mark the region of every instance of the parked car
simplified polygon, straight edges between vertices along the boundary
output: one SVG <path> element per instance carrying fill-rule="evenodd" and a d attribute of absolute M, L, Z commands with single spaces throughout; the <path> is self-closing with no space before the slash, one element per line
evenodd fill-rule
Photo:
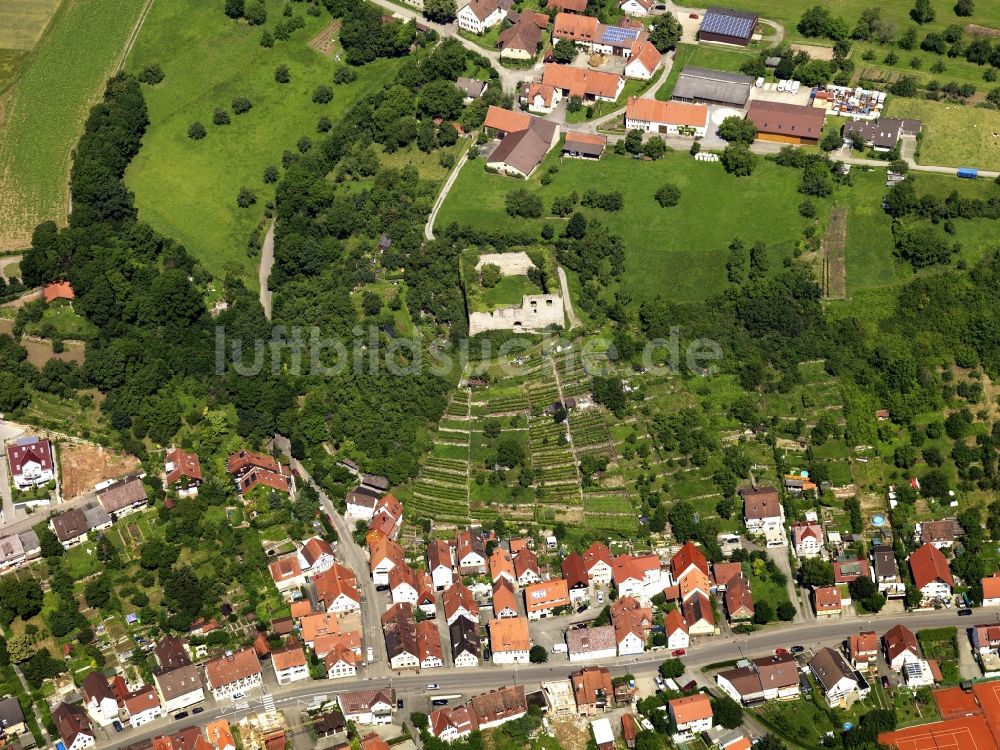
<path fill-rule="evenodd" d="M 200 706 L 196 706 L 198 707 L 193 708 L 191 713 L 196 715 L 201 713 L 204 711 L 204 707 Z"/>
<path fill-rule="evenodd" d="M 174 715 L 174 720 L 181 720 L 188 717 L 188 713 L 187 711 L 183 711 Z"/>
<path fill-rule="evenodd" d="M 440 698 L 438 699 L 432 699 L 431 703 L 433 707 L 434 706 L 441 706 L 448 705 L 449 700 L 446 698 Z"/>
<path fill-rule="evenodd" d="M 889 680 L 887 676 L 882 676 L 881 679 L 881 684 L 883 689 L 889 689 L 890 685 Z"/>
<path fill-rule="evenodd" d="M 578 614 L 583 613 L 587 610 L 587 605 L 580 605 L 582 606 L 578 607 L 576 611 Z"/>
<path fill-rule="evenodd" d="M 402 698 L 398 698 L 396 703 L 397 707 L 397 710 L 402 710 L 404 707 L 404 701 Z"/>
<path fill-rule="evenodd" d="M 684 649 L 674 649 L 676 650 L 672 651 L 672 656 L 677 657 L 681 657 L 686 655 L 686 650 Z"/>
<path fill-rule="evenodd" d="M 439 684 L 437 683 L 430 683 L 426 684 L 426 689 L 429 690 L 435 690 L 439 689 Z"/>
<path fill-rule="evenodd" d="M 123 726 L 119 720 L 115 719 L 112 723 L 113 729 L 114 727 L 115 732 L 123 732 Z"/>
<path fill-rule="evenodd" d="M 805 650 L 804 646 L 800 645 L 796 645 L 791 647 L 790 652 L 791 654 L 795 655 L 803 653 Z"/>
<path fill-rule="evenodd" d="M 784 656 L 789 655 L 788 649 L 782 648 L 776 648 L 774 651 L 774 655 L 779 656 Z"/>
<path fill-rule="evenodd" d="M 597 601 L 600 605 L 604 602 L 604 593 L 599 591 L 597 595 Z"/>
<path fill-rule="evenodd" d="M 957 611 L 958 616 L 971 616 L 972 614 L 972 610 L 967 608 L 965 609 L 961 609 Z"/>
<path fill-rule="evenodd" d="M 697 684 L 695 680 L 691 680 L 682 687 L 682 692 L 689 693 L 697 688 Z"/>

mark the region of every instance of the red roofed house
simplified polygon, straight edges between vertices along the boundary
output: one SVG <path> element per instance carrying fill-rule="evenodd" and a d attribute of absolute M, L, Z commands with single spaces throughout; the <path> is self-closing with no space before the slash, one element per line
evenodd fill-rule
<path fill-rule="evenodd" d="M 490 557 L 489 562 L 490 574 L 492 582 L 496 582 L 500 577 L 504 577 L 509 583 L 515 583 L 516 577 L 513 560 L 510 553 L 507 549 L 498 546 Z"/>
<path fill-rule="evenodd" d="M 199 486 L 203 480 L 199 458 L 196 453 L 188 451 L 175 447 L 167 451 L 165 458 L 165 489 L 172 489 L 181 497 L 197 495 Z"/>
<path fill-rule="evenodd" d="M 817 522 L 795 522 L 791 526 L 793 549 L 798 558 L 802 559 L 819 556 L 823 547 L 823 529 Z"/>
<path fill-rule="evenodd" d="M 361 598 L 355 574 L 349 568 L 335 563 L 327 570 L 313 577 L 317 599 L 328 613 L 342 614 L 354 611 L 360 611 L 360 602 Z"/>
<path fill-rule="evenodd" d="M 631 55 L 624 69 L 625 76 L 632 79 L 645 80 L 650 80 L 660 66 L 662 59 L 661 53 L 649 40 L 633 43 Z"/>
<path fill-rule="evenodd" d="M 713 715 L 709 696 L 700 692 L 690 696 L 671 700 L 668 703 L 670 717 L 673 719 L 677 731 L 673 736 L 674 743 L 681 743 L 686 742 L 712 727 Z"/>
<path fill-rule="evenodd" d="M 454 578 L 454 565 L 452 557 L 452 548 L 445 540 L 430 541 L 427 547 L 427 554 L 428 570 L 431 574 L 434 587 L 436 591 L 443 591 L 452 585 Z"/>
<path fill-rule="evenodd" d="M 297 643 L 272 651 L 271 656 L 272 667 L 279 685 L 283 685 L 309 678 L 309 671 L 308 664 L 303 647 Z"/>
<path fill-rule="evenodd" d="M 753 619 L 755 609 L 749 581 L 743 575 L 731 580 L 727 586 L 725 593 L 725 605 L 727 614 L 730 622 Z"/>
<path fill-rule="evenodd" d="M 579 553 L 573 553 L 563 558 L 561 565 L 562 573 L 567 582 L 571 602 L 575 604 L 589 599 L 589 582 L 583 558 Z"/>
<path fill-rule="evenodd" d="M 875 631 L 863 631 L 849 636 L 849 653 L 850 659 L 855 669 L 864 670 L 875 668 L 880 650 L 879 640 Z"/>
<path fill-rule="evenodd" d="M 755 489 L 746 489 L 739 491 L 744 503 L 744 521 L 748 531 L 752 534 L 764 534 L 767 530 L 782 528 L 784 523 L 784 510 L 777 490 L 772 487 L 763 487 Z"/>
<path fill-rule="evenodd" d="M 297 555 L 292 554 L 272 561 L 269 566 L 273 581 L 278 590 L 283 593 L 300 589 L 307 584 Z"/>
<path fill-rule="evenodd" d="M 69 704 L 62 702 L 52 713 L 52 717 L 66 750 L 82 750 L 95 746 L 95 732 L 85 710 L 77 704 Z"/>
<path fill-rule="evenodd" d="M 614 102 L 620 95 L 625 83 L 624 77 L 616 74 L 554 63 L 544 65 L 541 83 L 531 84 L 522 98 L 528 105 L 529 110 L 545 113 L 549 112 L 565 97 L 578 97 L 586 103 L 600 101 Z"/>
<path fill-rule="evenodd" d="M 1000 606 L 1000 573 L 995 573 L 991 576 L 982 578 L 981 583 L 983 591 L 983 607 L 989 607 Z"/>
<path fill-rule="evenodd" d="M 682 648 L 686 649 L 690 644 L 690 640 L 688 628 L 679 610 L 673 609 L 668 612 L 665 617 L 665 628 L 667 639 L 667 645 L 668 649 L 677 649 Z"/>
<path fill-rule="evenodd" d="M 840 617 L 842 610 L 842 603 L 840 593 L 836 586 L 825 586 L 814 589 L 813 594 L 814 609 L 818 618 L 823 617 Z"/>
<path fill-rule="evenodd" d="M 712 604 L 708 596 L 699 590 L 682 602 L 681 611 L 690 634 L 699 635 L 714 635 L 717 631 Z"/>
<path fill-rule="evenodd" d="M 585 13 L 587 4 L 586 0 L 547 0 L 546 9 L 555 9 L 561 12 L 579 13 L 580 14 Z"/>
<path fill-rule="evenodd" d="M 69 281 L 60 281 L 51 283 L 45 286 L 43 290 L 43 298 L 47 304 L 59 299 L 68 300 L 74 300 L 75 294 Z"/>
<path fill-rule="evenodd" d="M 688 541 L 671 557 L 670 570 L 673 583 L 677 585 L 680 598 L 685 600 L 697 592 L 709 595 L 711 587 L 711 581 L 708 562 L 705 556 L 693 542 Z"/>
<path fill-rule="evenodd" d="M 606 585 L 611 582 L 613 571 L 612 567 L 613 557 L 607 546 L 599 542 L 594 542 L 583 554 L 585 568 L 591 583 L 595 585 Z"/>
<path fill-rule="evenodd" d="M 900 623 L 886 631 L 882 638 L 886 661 L 891 668 L 899 673 L 907 663 L 920 661 L 920 656 L 916 637 L 910 629 Z"/>
<path fill-rule="evenodd" d="M 402 523 L 403 513 L 403 506 L 390 491 L 380 498 L 375 506 L 373 515 L 368 524 L 369 530 L 376 530 L 391 539 L 396 540 Z"/>
<path fill-rule="evenodd" d="M 318 535 L 307 540 L 299 550 L 298 555 L 302 570 L 313 577 L 331 568 L 335 562 L 334 552 L 331 544 Z"/>
<path fill-rule="evenodd" d="M 871 577 L 869 561 L 865 558 L 858 559 L 838 560 L 833 560 L 834 579 L 836 584 L 850 583 L 860 577 Z"/>
<path fill-rule="evenodd" d="M 697 137 L 705 137 L 708 127 L 708 108 L 704 105 L 672 101 L 664 102 L 651 99 L 643 99 L 632 97 L 627 104 L 625 116 L 626 129 L 638 129 L 645 132 L 675 135 L 685 135 Z"/>
<path fill-rule="evenodd" d="M 615 558 L 612 567 L 612 576 L 619 596 L 633 596 L 641 601 L 648 601 L 654 593 L 659 593 L 663 587 L 661 578 L 660 559 L 656 554 L 636 556 L 625 554 Z"/>
<path fill-rule="evenodd" d="M 724 593 L 730 581 L 743 575 L 742 565 L 737 562 L 724 563 L 724 562 L 713 563 L 712 570 L 716 590 Z"/>
<path fill-rule="evenodd" d="M 226 465 L 227 472 L 232 476 L 236 484 L 237 490 L 241 495 L 251 491 L 260 484 L 289 494 L 293 489 L 292 479 L 287 467 L 280 465 L 278 461 L 270 455 L 241 450 L 227 458 Z"/>
<path fill-rule="evenodd" d="M 542 39 L 542 31 L 548 26 L 548 15 L 525 9 L 521 13 L 517 23 L 501 31 L 497 41 L 497 45 L 502 59 L 533 60 L 539 49 Z"/>
<path fill-rule="evenodd" d="M 206 677 L 214 698 L 220 700 L 233 697 L 236 693 L 244 693 L 262 684 L 262 674 L 259 662 L 253 648 L 248 648 L 234 653 L 230 653 L 208 662 L 205 666 Z"/>
<path fill-rule="evenodd" d="M 16 487 L 22 491 L 34 487 L 41 486 L 55 479 L 55 468 L 52 452 L 51 443 L 47 440 L 31 436 L 22 438 L 11 444 L 7 445 L 6 450 L 9 469 Z"/>
<path fill-rule="evenodd" d="M 370 569 L 373 581 L 376 586 L 389 586 L 389 573 L 395 566 L 404 564 L 405 556 L 401 546 L 395 542 L 385 537 L 379 537 L 370 547 L 369 556 Z"/>
<path fill-rule="evenodd" d="M 636 599 L 627 596 L 621 597 L 611 603 L 610 608 L 611 621 L 615 631 L 615 637 L 619 656 L 641 653 L 645 650 L 645 645 L 653 624 L 652 608 L 648 607 L 642 607 Z"/>
<path fill-rule="evenodd" d="M 516 580 L 519 586 L 524 587 L 541 581 L 540 571 L 535 553 L 529 549 L 525 548 L 517 553 L 513 560 L 516 576 Z"/>
<path fill-rule="evenodd" d="M 533 584 L 528 586 L 524 589 L 524 596 L 528 620 L 538 620 L 554 615 L 561 608 L 569 608 L 570 604 L 567 582 L 562 578 Z"/>
<path fill-rule="evenodd" d="M 472 622 L 479 623 L 479 607 L 471 590 L 459 581 L 446 590 L 442 598 L 446 621 L 450 625 L 460 616 L 464 617 Z"/>
<path fill-rule="evenodd" d="M 206 725 L 205 732 L 208 741 L 215 750 L 236 750 L 236 745 L 228 722 L 224 719 L 218 719 Z"/>
<path fill-rule="evenodd" d="M 930 543 L 926 543 L 910 555 L 909 562 L 915 587 L 920 590 L 925 601 L 940 600 L 950 598 L 954 581 L 944 554 Z"/>
<path fill-rule="evenodd" d="M 133 729 L 163 716 L 163 710 L 158 696 L 153 686 L 145 685 L 125 696 L 124 705 L 129 715 L 130 723 Z"/>
<path fill-rule="evenodd" d="M 83 704 L 91 720 L 104 727 L 108 726 L 118 718 L 118 701 L 111 688 L 108 678 L 101 671 L 93 670 L 84 679 L 81 686 L 81 692 L 83 699 Z"/>
<path fill-rule="evenodd" d="M 515 618 L 519 616 L 517 598 L 514 593 L 513 585 L 501 578 L 493 585 L 492 596 L 492 604 L 495 617 L 499 619 L 510 618 Z"/>

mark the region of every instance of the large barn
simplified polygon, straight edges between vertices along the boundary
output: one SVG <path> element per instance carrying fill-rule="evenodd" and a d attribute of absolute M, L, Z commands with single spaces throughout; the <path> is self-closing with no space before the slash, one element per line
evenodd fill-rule
<path fill-rule="evenodd" d="M 746 118 L 752 122 L 758 131 L 757 136 L 758 140 L 792 144 L 816 145 L 822 136 L 825 116 L 825 110 L 818 108 L 770 101 L 754 100 L 750 105 Z"/>
<path fill-rule="evenodd" d="M 698 37 L 700 41 L 723 43 L 746 47 L 751 40 L 759 17 L 753 13 L 718 7 L 710 7 L 706 12 L 700 25 Z"/>
<path fill-rule="evenodd" d="M 678 78 L 672 96 L 675 100 L 687 102 L 724 105 L 741 109 L 746 106 L 755 80 L 751 77 L 736 73 L 725 72 L 704 68 L 690 66 L 683 69 Z"/>

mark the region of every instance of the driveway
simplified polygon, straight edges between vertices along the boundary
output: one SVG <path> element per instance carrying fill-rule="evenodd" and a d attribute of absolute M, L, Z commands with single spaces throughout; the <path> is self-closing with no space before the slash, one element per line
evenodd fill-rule
<path fill-rule="evenodd" d="M 768 557 L 786 576 L 786 588 L 789 599 L 795 607 L 797 612 L 795 622 L 810 620 L 809 616 L 803 614 L 803 608 L 800 603 L 799 594 L 796 584 L 795 576 L 792 570 L 788 555 L 790 549 L 786 546 L 781 547 L 770 547 L 765 550 Z"/>
<path fill-rule="evenodd" d="M 272 314 L 272 293 L 269 289 L 268 282 L 274 259 L 274 234 L 275 220 L 272 219 L 262 245 L 259 269 L 260 300 L 266 319 L 270 321 Z"/>

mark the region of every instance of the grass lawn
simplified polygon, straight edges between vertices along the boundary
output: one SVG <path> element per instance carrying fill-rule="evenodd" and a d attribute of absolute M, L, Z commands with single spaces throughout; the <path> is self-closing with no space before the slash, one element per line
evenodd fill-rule
<path fill-rule="evenodd" d="M 485 309 L 490 310 L 502 307 L 521 305 L 523 295 L 540 294 L 541 290 L 525 276 L 521 275 L 503 277 L 493 288 L 483 288 L 481 294 L 481 300 Z"/>
<path fill-rule="evenodd" d="M 42 320 L 36 323 L 28 323 L 25 329 L 27 333 L 45 337 L 56 336 L 66 339 L 87 339 L 96 335 L 97 331 L 94 325 L 74 311 L 70 305 L 65 303 L 49 304 L 43 314 Z"/>
<path fill-rule="evenodd" d="M 316 123 L 321 115 L 335 120 L 366 91 L 388 81 L 400 64 L 398 60 L 378 61 L 358 69 L 358 79 L 350 85 L 334 87 L 334 101 L 322 106 L 310 101 L 316 85 L 330 85 L 334 62 L 309 46 L 308 41 L 331 21 L 327 14 L 317 18 L 304 14 L 305 27 L 269 50 L 258 46 L 261 30 L 228 19 L 216 5 L 193 0 L 155 4 L 128 61 L 128 70 L 136 71 L 155 61 L 161 65 L 167 77 L 160 85 L 146 89 L 151 122 L 140 152 L 127 171 L 126 184 L 134 191 L 141 216 L 157 230 L 178 240 L 216 276 L 230 269 L 243 276 L 248 286 L 257 287 L 256 258 L 248 257 L 246 241 L 275 191 L 261 181 L 264 167 L 281 164 L 282 151 L 293 148 L 299 136 L 307 135 L 317 144 Z M 254 107 L 244 115 L 232 115 L 228 127 L 211 124 L 215 107 L 229 108 L 233 96 L 248 96 Z M 257 205 L 245 210 L 237 208 L 235 198 L 242 185 L 257 191 Z M 191 142 L 185 131 L 193 121 L 201 121 L 209 131 L 206 139 Z M 281 86 L 272 76 L 278 63 L 290 68 L 291 82 Z M 280 17 L 284 1 L 268 0 L 269 27 Z"/>
<path fill-rule="evenodd" d="M 139 15 L 144 0 L 90 0 L 71 4 L 58 17 L 54 25 L 23 69 L 4 106 L 6 113 L 0 129 L 0 248 L 27 246 L 34 225 L 49 218 L 65 223 L 69 155 L 78 138 L 89 107 L 99 95 Z M 0 3 L 0 10 L 11 7 L 15 13 L 32 8 L 44 11 L 44 2 Z M 6 26 L 0 15 L 0 30 Z"/>
<path fill-rule="evenodd" d="M 756 56 L 756 52 L 707 46 L 699 46 L 691 44 L 679 44 L 676 49 L 673 66 L 666 82 L 656 93 L 656 99 L 663 101 L 670 100 L 675 84 L 680 73 L 686 66 L 695 66 L 730 72 L 739 72 L 741 66 L 748 59 Z"/>
<path fill-rule="evenodd" d="M 726 287 L 726 264 L 729 243 L 738 236 L 749 246 L 760 239 L 768 244 L 771 269 L 780 269 L 784 258 L 790 256 L 806 222 L 797 213 L 799 172 L 761 161 L 752 178 L 737 178 L 725 173 L 720 163 L 697 162 L 686 153 L 673 153 L 657 162 L 637 161 L 608 152 L 599 162 L 567 159 L 560 164 L 558 154 L 552 153 L 528 182 L 487 173 L 481 159 L 464 166 L 438 217 L 437 227 L 447 226 L 452 221 L 488 229 L 511 222 L 505 211 L 505 195 L 510 191 L 523 187 L 542 196 L 547 210 L 553 197 L 598 186 L 614 187 L 624 193 L 625 210 L 615 213 L 584 209 L 588 216 L 598 218 L 623 238 L 627 250 L 623 282 L 637 302 L 662 294 L 678 301 L 699 300 Z M 682 190 L 679 206 L 663 209 L 653 198 L 657 189 L 669 180 Z M 560 166 L 549 186 L 540 185 L 540 177 L 552 163 Z M 516 220 L 519 227 L 540 230 L 545 220 Z M 726 195 L 726 212 L 716 211 L 719 195 Z M 550 219 L 559 229 L 564 219 Z"/>
<path fill-rule="evenodd" d="M 898 261 L 893 254 L 894 244 L 891 231 L 891 223 L 881 207 L 881 200 L 887 191 L 884 171 L 865 172 L 854 170 L 854 187 L 841 194 L 849 206 L 846 257 L 848 295 L 853 298 L 858 291 L 871 287 L 883 287 L 905 282 L 915 275 L 908 264 Z M 928 173 L 910 173 L 916 182 L 918 194 L 948 195 L 953 189 L 965 197 L 987 199 L 996 193 L 996 187 L 988 180 L 961 180 L 953 176 Z M 944 235 L 950 243 L 956 241 L 962 244 L 961 257 L 971 264 L 981 258 L 986 249 L 995 243 L 995 222 L 985 219 L 954 219 L 955 235 Z M 919 223 L 931 231 L 942 232 L 941 226 L 935 227 L 928 221 Z M 920 273 L 938 273 L 942 267 L 932 267 Z"/>
<path fill-rule="evenodd" d="M 920 119 L 923 125 L 923 134 L 918 163 L 959 167 L 970 166 L 994 170 L 1000 169 L 1000 138 L 995 137 L 1000 119 L 996 111 L 950 103 L 892 97 L 887 107 L 887 112 L 890 117 Z"/>
<path fill-rule="evenodd" d="M 830 45 L 829 40 L 804 40 L 797 30 L 796 25 L 804 11 L 816 4 L 813 0 L 771 0 L 764 5 L 757 0 L 731 0 L 726 6 L 757 12 L 764 18 L 780 22 L 785 26 L 787 37 L 790 41 L 803 41 Z M 973 17 L 961 18 L 955 15 L 952 2 L 934 3 L 936 17 L 934 22 L 919 27 L 920 38 L 928 31 L 938 31 L 953 23 L 963 24 L 972 22 L 1000 29 L 1000 4 L 993 2 L 976 2 Z M 900 1 L 881 4 L 883 18 L 893 21 L 899 34 L 909 26 L 915 26 L 908 14 L 914 3 Z M 874 5 L 870 0 L 841 0 L 834 5 L 827 5 L 836 16 L 842 16 L 852 29 L 863 10 Z"/>
<path fill-rule="evenodd" d="M 926 629 L 919 631 L 917 635 L 923 655 L 928 659 L 936 659 L 941 670 L 945 683 L 957 683 L 961 678 L 958 666 L 957 628 L 953 627 L 941 627 L 943 628 Z"/>

